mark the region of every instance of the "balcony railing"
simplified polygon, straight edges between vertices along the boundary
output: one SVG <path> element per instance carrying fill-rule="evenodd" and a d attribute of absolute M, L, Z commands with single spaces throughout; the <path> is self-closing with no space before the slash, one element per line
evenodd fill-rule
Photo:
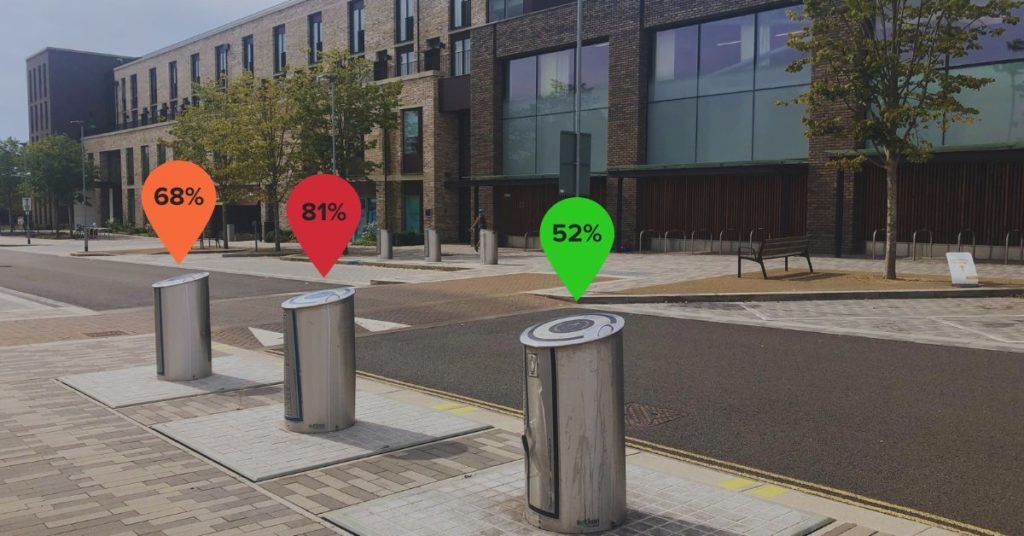
<path fill-rule="evenodd" d="M 190 105 L 198 104 L 195 96 L 190 99 L 182 99 L 179 107 L 179 101 L 176 100 L 164 103 L 158 106 L 155 105 L 144 109 L 133 115 L 124 114 L 115 125 L 116 131 L 138 128 L 144 126 L 154 125 L 170 121 L 175 121 L 182 112 Z"/>
<path fill-rule="evenodd" d="M 409 62 L 401 62 L 397 58 L 377 59 L 373 64 L 374 80 L 381 80 L 414 74 L 421 72 L 435 71 L 444 77 L 459 76 L 469 73 L 469 61 L 462 61 L 463 56 L 459 54 L 456 58 L 460 63 L 460 68 L 456 68 L 456 63 L 453 62 L 453 55 L 442 53 L 442 49 L 432 49 L 415 55 L 416 60 Z"/>

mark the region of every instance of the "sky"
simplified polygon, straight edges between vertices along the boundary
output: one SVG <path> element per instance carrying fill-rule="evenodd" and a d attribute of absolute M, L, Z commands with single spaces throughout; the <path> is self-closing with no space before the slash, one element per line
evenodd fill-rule
<path fill-rule="evenodd" d="M 264 9 L 284 0 L 0 0 L 0 117 L 0 139 L 11 137 L 24 141 L 28 138 L 27 88 L 25 58 L 47 47 L 56 47 L 129 56 L 140 56 Z"/>

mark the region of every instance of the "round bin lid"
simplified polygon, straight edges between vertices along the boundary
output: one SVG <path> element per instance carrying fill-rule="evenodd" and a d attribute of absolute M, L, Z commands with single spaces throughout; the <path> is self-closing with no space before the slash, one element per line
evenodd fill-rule
<path fill-rule="evenodd" d="M 176 276 L 153 284 L 152 288 L 165 288 L 189 283 L 208 278 L 210 274 L 206 272 L 201 272 L 197 273 L 192 273 Z"/>
<path fill-rule="evenodd" d="M 624 320 L 620 316 L 600 313 L 593 313 L 562 318 L 550 321 L 533 326 L 524 331 L 520 339 L 521 343 L 526 346 L 541 348 L 561 347 L 587 343 L 598 340 L 614 334 L 622 330 L 624 326 Z"/>
<path fill-rule="evenodd" d="M 294 297 L 282 303 L 282 308 L 294 310 L 320 306 L 347 299 L 353 296 L 355 292 L 354 289 L 346 287 L 319 291 L 305 294 Z"/>

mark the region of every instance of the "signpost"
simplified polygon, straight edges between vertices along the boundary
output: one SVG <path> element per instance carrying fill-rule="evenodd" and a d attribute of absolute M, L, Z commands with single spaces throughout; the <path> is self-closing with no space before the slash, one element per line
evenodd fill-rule
<path fill-rule="evenodd" d="M 964 252 L 951 252 L 946 254 L 953 285 L 959 287 L 979 286 L 979 279 L 973 257 L 970 253 Z"/>
<path fill-rule="evenodd" d="M 27 241 L 27 245 L 31 245 L 31 231 L 30 229 L 31 225 L 32 197 L 22 197 L 22 208 L 25 213 L 25 229 Z"/>

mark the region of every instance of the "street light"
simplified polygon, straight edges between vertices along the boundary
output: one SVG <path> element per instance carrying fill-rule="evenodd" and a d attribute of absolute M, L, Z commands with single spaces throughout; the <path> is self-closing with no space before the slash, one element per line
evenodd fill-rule
<path fill-rule="evenodd" d="M 86 199 L 86 154 L 84 144 L 84 138 L 85 122 L 81 120 L 72 120 L 69 124 L 77 124 L 80 128 L 81 162 L 82 180 L 81 203 L 82 207 L 83 223 L 82 227 L 84 240 L 84 252 L 89 252 L 89 247 L 88 242 L 89 238 L 89 234 L 87 218 Z"/>
<path fill-rule="evenodd" d="M 575 80 L 574 119 L 575 141 L 575 194 L 580 197 L 582 184 L 581 169 L 581 92 L 582 65 L 582 36 L 583 14 L 583 0 L 577 0 L 576 44 L 575 53 Z"/>
<path fill-rule="evenodd" d="M 331 141 L 332 153 L 331 157 L 332 173 L 336 176 L 338 175 L 336 145 L 336 120 L 335 97 L 337 77 L 334 75 L 319 75 L 316 77 L 317 83 L 325 80 L 330 83 L 331 117 Z"/>

